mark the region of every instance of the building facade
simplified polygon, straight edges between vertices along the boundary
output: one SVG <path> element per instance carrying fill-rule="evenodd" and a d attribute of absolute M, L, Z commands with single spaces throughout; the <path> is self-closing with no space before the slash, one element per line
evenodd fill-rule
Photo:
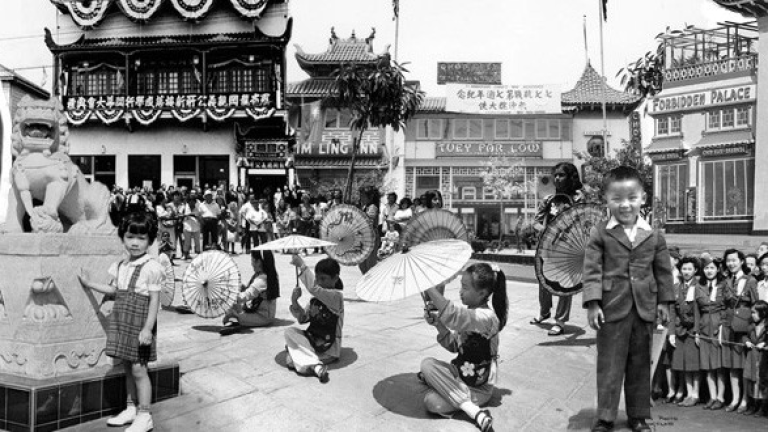
<path fill-rule="evenodd" d="M 654 137 L 645 152 L 654 161 L 655 212 L 666 221 L 666 231 L 676 233 L 747 234 L 752 232 L 755 213 L 755 201 L 763 187 L 755 181 L 757 74 L 757 29 L 754 23 L 729 23 L 710 30 L 691 30 L 662 38 L 666 54 L 663 91 L 648 101 L 648 111 L 654 122 Z"/>
<path fill-rule="evenodd" d="M 29 96 L 35 99 L 39 99 L 46 100 L 50 98 L 50 93 L 46 90 L 0 64 L 0 84 L 6 100 L 9 106 L 9 110 L 12 118 L 15 116 L 16 108 L 20 100 L 25 96 Z"/>
<path fill-rule="evenodd" d="M 365 39 L 357 38 L 353 32 L 350 38 L 340 39 L 332 29 L 327 50 L 322 53 L 307 53 L 297 44 L 296 58 L 300 67 L 310 76 L 303 81 L 289 84 L 286 97 L 289 104 L 290 122 L 296 132 L 296 148 L 294 159 L 298 181 L 302 187 L 316 193 L 325 193 L 331 189 L 342 189 L 346 181 L 354 144 L 359 132 L 350 130 L 351 112 L 347 109 L 333 106 L 331 96 L 335 90 L 334 74 L 342 64 L 354 63 L 361 66 L 372 65 L 389 59 L 388 52 L 375 53 L 373 46 L 375 30 Z M 387 167 L 383 147 L 385 131 L 379 128 L 370 128 L 363 133 L 355 163 L 355 181 L 359 185 L 380 183 Z"/>
<path fill-rule="evenodd" d="M 631 140 L 630 114 L 637 105 L 639 98 L 606 86 L 607 130 L 607 143 L 603 143 L 602 92 L 601 76 L 588 63 L 574 88 L 561 94 L 561 113 L 517 115 L 490 115 L 450 112 L 446 108 L 446 97 L 427 97 L 417 115 L 407 126 L 405 131 L 404 178 L 405 195 L 412 198 L 421 196 L 426 190 L 437 189 L 443 194 L 445 206 L 460 215 L 468 228 L 481 237 L 495 236 L 490 227 L 498 226 L 503 234 L 512 234 L 522 223 L 528 223 L 535 213 L 539 200 L 555 191 L 550 176 L 553 167 L 560 162 L 571 162 L 580 167 L 581 161 L 575 156 L 578 151 L 598 156 L 619 148 L 624 140 Z M 489 164 L 499 161 L 517 163 L 519 167 L 514 189 L 504 196 L 498 196 L 493 189 L 486 187 L 482 177 Z M 493 159 L 503 155 L 508 159 Z"/>
<path fill-rule="evenodd" d="M 54 92 L 62 101 L 71 124 L 71 155 L 87 177 L 111 185 L 158 188 L 162 184 L 180 186 L 228 184 L 250 186 L 259 194 L 264 187 L 287 184 L 286 160 L 291 143 L 284 104 L 285 72 L 285 48 L 290 38 L 292 23 L 287 0 L 178 1 L 134 0 L 79 2 L 51 0 L 62 14 L 60 30 L 55 35 L 46 29 L 46 43 L 54 55 L 55 78 Z"/>

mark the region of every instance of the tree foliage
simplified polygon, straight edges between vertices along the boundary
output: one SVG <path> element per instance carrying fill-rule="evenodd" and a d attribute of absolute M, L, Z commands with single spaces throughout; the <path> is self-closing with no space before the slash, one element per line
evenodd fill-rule
<path fill-rule="evenodd" d="M 625 140 L 622 140 L 622 147 L 615 151 L 615 155 L 603 157 L 594 157 L 585 152 L 575 152 L 576 156 L 584 161 L 582 182 L 584 186 L 584 191 L 587 201 L 604 203 L 603 179 L 609 171 L 619 166 L 629 166 L 638 170 L 643 180 L 643 184 L 646 195 L 646 201 L 643 207 L 643 216 L 647 215 L 653 207 L 654 200 L 653 193 L 653 166 L 650 160 L 642 155 L 640 151 Z"/>
<path fill-rule="evenodd" d="M 664 82 L 664 71 L 666 63 L 666 57 L 665 44 L 660 38 L 666 35 L 671 36 L 682 35 L 684 30 L 671 30 L 668 26 L 666 31 L 657 35 L 655 39 L 660 41 L 655 50 L 649 51 L 635 61 L 630 63 L 625 67 L 619 70 L 617 77 L 621 76 L 621 84 L 627 92 L 642 96 L 643 98 L 652 97 L 662 91 Z M 685 27 L 685 31 L 692 29 L 692 24 Z"/>
<path fill-rule="evenodd" d="M 336 73 L 336 92 L 330 96 L 330 101 L 338 107 L 351 110 L 352 118 L 349 125 L 351 130 L 357 132 L 358 136 L 354 141 L 344 196 L 350 198 L 353 180 L 355 161 L 364 132 L 369 128 L 392 127 L 396 132 L 405 127 L 407 121 L 415 115 L 424 97 L 424 92 L 406 82 L 405 74 L 409 72 L 404 66 L 392 60 L 385 54 L 376 65 L 343 64 Z"/>

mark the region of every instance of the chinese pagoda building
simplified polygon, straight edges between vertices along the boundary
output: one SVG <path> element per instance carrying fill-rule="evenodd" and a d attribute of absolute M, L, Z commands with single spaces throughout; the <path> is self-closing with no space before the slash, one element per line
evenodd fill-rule
<path fill-rule="evenodd" d="M 347 39 L 339 39 L 332 28 L 326 52 L 312 54 L 306 52 L 296 44 L 296 58 L 299 65 L 310 77 L 303 81 L 289 84 L 286 96 L 289 105 L 291 124 L 297 131 L 295 161 L 296 172 L 301 185 L 315 193 L 326 193 L 331 189 L 343 189 L 352 155 L 353 140 L 357 139 L 357 133 L 350 130 L 351 115 L 349 110 L 334 107 L 330 102 L 335 89 L 334 73 L 343 64 L 373 65 L 390 57 L 387 51 L 376 53 L 372 45 L 375 35 L 375 30 L 365 39 L 357 38 L 354 33 Z M 385 133 L 384 128 L 372 128 L 364 132 L 355 164 L 355 178 L 358 184 L 380 182 L 387 164 L 383 152 Z"/>
<path fill-rule="evenodd" d="M 648 101 L 648 114 L 654 119 L 654 135 L 650 145 L 645 151 L 654 162 L 655 209 L 669 233 L 726 234 L 750 234 L 759 229 L 752 224 L 762 212 L 758 210 L 760 196 L 764 196 L 765 181 L 759 179 L 761 170 L 756 170 L 756 152 L 760 152 L 756 132 L 762 122 L 756 121 L 758 97 L 758 28 L 754 22 L 740 23 L 729 22 L 710 29 L 693 28 L 660 36 L 665 54 L 663 90 Z"/>
<path fill-rule="evenodd" d="M 54 56 L 55 95 L 61 99 L 71 126 L 71 155 L 87 176 L 110 186 L 159 188 L 162 184 L 180 186 L 234 184 L 249 186 L 259 193 L 266 187 L 285 185 L 287 177 L 286 163 L 290 141 L 284 97 L 285 79 L 285 50 L 291 36 L 292 21 L 287 0 L 94 0 L 87 2 L 51 0 L 63 16 L 59 18 L 60 27 L 55 34 L 46 29 L 46 43 Z"/>
<path fill-rule="evenodd" d="M 481 238 L 499 238 L 487 227 L 499 225 L 503 235 L 512 235 L 518 226 L 531 222 L 540 200 L 555 191 L 550 172 L 560 162 L 572 162 L 578 167 L 584 162 L 575 154 L 581 152 L 601 157 L 607 150 L 611 155 L 624 141 L 640 140 L 640 119 L 635 110 L 640 101 L 640 97 L 605 86 L 607 143 L 603 141 L 604 124 L 602 115 L 603 79 L 588 62 L 574 87 L 558 95 L 559 112 L 543 113 L 482 113 L 449 111 L 447 97 L 427 97 L 405 129 L 405 150 L 402 156 L 405 176 L 403 196 L 415 198 L 432 189 L 441 190 L 445 207 L 459 214 L 468 228 Z M 509 157 L 509 161 L 520 160 L 519 176 L 510 195 L 499 197 L 492 188 L 485 187 L 482 175 L 494 157 Z"/>

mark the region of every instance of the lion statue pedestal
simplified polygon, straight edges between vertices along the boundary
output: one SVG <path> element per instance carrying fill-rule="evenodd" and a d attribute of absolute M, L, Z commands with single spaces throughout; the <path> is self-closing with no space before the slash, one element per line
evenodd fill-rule
<path fill-rule="evenodd" d="M 0 402 L 8 406 L 7 410 L 0 409 L 0 428 L 24 430 L 52 430 L 116 413 L 124 409 L 126 396 L 124 371 L 105 355 L 107 327 L 112 301 L 105 301 L 103 294 L 83 288 L 77 276 L 84 268 L 96 282 L 107 283 L 109 265 L 123 258 L 125 249 L 108 216 L 109 190 L 101 183 L 89 183 L 68 156 L 67 127 L 58 100 L 36 101 L 26 97 L 20 102 L 14 126 L 12 151 L 16 159 L 9 173 L 0 173 L 0 181 L 11 179 L 6 222 L 0 226 Z M 179 393 L 179 364 L 162 365 L 158 362 L 150 365 L 150 378 L 153 382 L 153 401 L 175 396 Z M 0 152 L 8 149 L 8 142 L 0 142 Z"/>

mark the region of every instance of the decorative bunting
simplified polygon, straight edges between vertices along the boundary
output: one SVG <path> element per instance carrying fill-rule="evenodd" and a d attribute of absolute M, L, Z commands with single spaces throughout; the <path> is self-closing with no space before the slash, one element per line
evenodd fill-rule
<path fill-rule="evenodd" d="M 171 114 L 180 122 L 185 122 L 197 116 L 201 113 L 201 109 L 187 109 L 179 108 L 181 109 L 170 110 Z"/>
<path fill-rule="evenodd" d="M 245 108 L 245 112 L 252 118 L 255 120 L 258 120 L 271 117 L 273 116 L 276 110 L 274 108 L 268 109 L 270 108 L 253 108 L 249 107 Z"/>
<path fill-rule="evenodd" d="M 178 13 L 186 20 L 190 20 L 194 21 L 202 19 L 210 10 L 214 0 L 171 0 L 171 2 Z"/>
<path fill-rule="evenodd" d="M 96 116 L 104 123 L 109 125 L 121 119 L 126 110 L 118 109 L 106 109 L 104 110 L 95 110 Z"/>
<path fill-rule="evenodd" d="M 147 126 L 157 120 L 161 114 L 163 110 L 145 109 L 136 109 L 131 111 L 134 118 L 142 125 Z"/>
<path fill-rule="evenodd" d="M 260 18 L 262 14 L 268 3 L 268 0 L 230 0 L 233 6 L 238 12 L 242 17 L 255 20 Z"/>
<path fill-rule="evenodd" d="M 207 108 L 206 111 L 208 115 L 212 118 L 217 121 L 223 121 L 227 119 L 233 115 L 235 111 L 235 108 Z"/>
<path fill-rule="evenodd" d="M 85 109 L 76 109 L 72 110 L 66 110 L 65 114 L 68 120 L 72 125 L 79 126 L 85 123 L 91 116 L 92 111 Z"/>
<path fill-rule="evenodd" d="M 104 17 L 113 0 L 92 0 L 88 2 L 70 1 L 66 3 L 67 8 L 76 24 L 83 28 L 91 28 L 99 24 Z"/>
<path fill-rule="evenodd" d="M 134 21 L 145 22 L 149 20 L 159 8 L 163 0 L 117 0 L 120 7 L 124 14 Z"/>

